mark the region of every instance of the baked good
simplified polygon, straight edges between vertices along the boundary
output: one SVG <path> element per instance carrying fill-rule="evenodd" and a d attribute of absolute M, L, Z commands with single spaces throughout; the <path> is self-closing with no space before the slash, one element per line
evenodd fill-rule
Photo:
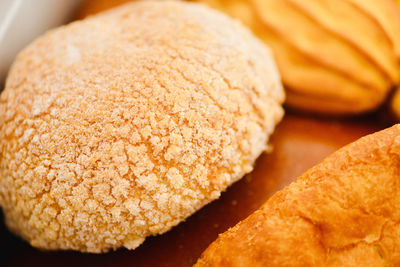
<path fill-rule="evenodd" d="M 82 19 L 90 15 L 93 15 L 111 8 L 116 7 L 125 3 L 133 1 L 137 1 L 135 0 L 85 0 L 81 6 L 78 11 L 77 18 Z"/>
<path fill-rule="evenodd" d="M 322 114 L 355 114 L 369 109 L 373 106 L 376 107 L 380 105 L 385 98 L 387 93 L 381 85 L 379 89 L 367 89 L 359 83 L 351 79 L 345 77 L 339 73 L 320 66 L 320 65 L 303 54 L 297 51 L 286 41 L 281 38 L 274 32 L 265 29 L 257 32 L 259 37 L 268 44 L 275 53 L 275 58 L 280 70 L 283 71 L 284 80 L 287 93 L 286 104 L 293 109 L 300 110 L 310 110 Z"/>
<path fill-rule="evenodd" d="M 389 38 L 392 44 L 394 51 L 398 58 L 400 58 L 400 10 L 394 1 L 390 0 L 347 0 L 351 3 L 361 10 L 361 11 L 366 13 L 374 19 L 381 27 Z"/>
<path fill-rule="evenodd" d="M 390 101 L 390 105 L 387 106 L 391 107 L 388 109 L 383 110 L 390 113 L 394 116 L 394 120 L 400 121 L 400 88 L 399 86 L 394 92 L 392 97 Z"/>
<path fill-rule="evenodd" d="M 400 120 L 400 87 L 398 87 L 394 92 L 389 105 L 391 112 L 394 116 L 397 121 Z M 399 39 L 400 39 L 400 22 L 391 24 L 388 23 L 384 24 L 388 30 L 388 31 L 393 32 L 393 36 L 394 36 Z M 384 21 L 386 17 L 384 12 L 382 12 L 381 20 Z M 397 45 L 399 52 L 400 50 L 400 40 L 396 43 Z M 400 0 L 396 1 L 400 6 Z M 386 12 L 393 12 L 388 10 L 387 10 Z M 394 9 L 389 9 L 392 10 Z"/>
<path fill-rule="evenodd" d="M 196 266 L 400 266 L 400 243 L 398 238 L 400 231 L 400 213 L 397 208 L 400 202 L 400 187 L 398 172 L 400 157 L 400 124 L 395 126 L 365 137 L 339 150 L 305 173 L 289 186 L 275 194 L 258 210 L 232 228 L 219 236 L 217 240 L 210 245 L 198 261 Z"/>
<path fill-rule="evenodd" d="M 282 118 L 284 94 L 274 61 L 268 48 L 241 25 L 222 14 L 199 4 L 170 1 L 146 1 L 132 3 L 46 33 L 22 51 L 14 63 L 0 99 L 0 203 L 3 209 L 8 227 L 36 247 L 46 249 L 70 249 L 88 252 L 101 252 L 122 247 L 133 249 L 140 245 L 148 236 L 165 232 L 214 199 L 231 184 L 252 170 L 255 159 L 267 148 L 267 141 L 277 122 Z"/>
<path fill-rule="evenodd" d="M 399 82 L 400 74 L 399 56 L 400 38 L 400 10 L 392 0 L 312 0 L 308 1 L 294 0 L 200 0 L 239 19 L 272 48 L 277 59 L 278 66 L 287 92 L 287 105 L 296 109 L 317 113 L 340 115 L 355 114 L 372 111 L 377 108 L 383 103 L 392 87 Z"/>
<path fill-rule="evenodd" d="M 339 38 L 346 40 L 349 44 L 354 45 L 361 54 L 365 53 L 368 59 L 372 61 L 372 66 L 379 71 L 383 71 L 388 78 L 394 83 L 398 82 L 400 78 L 399 64 L 394 47 L 395 42 L 391 42 L 391 32 L 383 30 L 379 22 L 377 24 L 375 18 L 380 14 L 379 10 L 385 8 L 385 2 L 390 2 L 391 0 L 378 1 L 374 0 L 348 0 L 350 1 L 312 0 L 305 1 L 297 0 L 288 0 L 289 3 L 303 12 L 312 19 L 318 22 L 321 28 L 326 28 L 329 32 L 333 33 Z M 316 55 L 321 60 L 325 60 L 339 70 L 344 69 L 353 79 L 358 80 L 363 84 L 362 74 L 352 73 L 358 70 L 351 67 L 350 62 L 346 58 L 353 58 L 358 60 L 356 55 L 348 55 L 344 54 L 348 49 L 338 47 L 330 53 L 324 50 L 320 52 L 313 51 L 314 48 L 320 48 L 320 43 L 326 41 L 322 39 L 309 39 L 316 36 L 307 36 L 307 27 L 300 36 L 306 40 L 300 39 L 298 44 L 294 44 L 303 50 L 303 46 L 302 42 L 305 42 L 307 52 L 312 55 Z M 384 16 L 388 24 L 395 24 L 396 19 L 400 19 L 400 12 Z M 365 6 L 367 2 L 375 4 L 375 8 L 370 10 L 372 14 L 363 11 L 363 7 L 352 3 L 364 3 Z M 365 69 L 366 64 L 364 63 L 360 65 Z M 365 17 L 365 13 L 370 14 Z M 335 56 L 339 56 L 334 61 Z M 392 5 L 397 10 L 396 6 Z M 341 60 L 336 60 L 341 57 Z"/>

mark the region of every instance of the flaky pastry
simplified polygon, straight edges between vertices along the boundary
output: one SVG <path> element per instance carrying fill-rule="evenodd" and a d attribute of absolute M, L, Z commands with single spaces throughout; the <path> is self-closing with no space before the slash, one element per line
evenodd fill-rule
<path fill-rule="evenodd" d="M 400 243 L 399 239 L 400 229 L 400 212 L 397 208 L 400 204 L 400 183 L 399 176 L 400 154 L 400 124 L 380 132 L 364 137 L 334 153 L 302 175 L 288 187 L 276 193 L 258 210 L 232 228 L 220 235 L 216 241 L 211 244 L 198 261 L 195 266 L 333 266 L 400 266 Z"/>

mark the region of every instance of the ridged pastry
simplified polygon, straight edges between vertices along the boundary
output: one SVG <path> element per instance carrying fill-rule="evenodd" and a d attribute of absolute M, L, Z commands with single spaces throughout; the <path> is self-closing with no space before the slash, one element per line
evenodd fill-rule
<path fill-rule="evenodd" d="M 259 0 L 256 6 L 262 22 L 272 29 L 283 39 L 291 43 L 297 50 L 322 64 L 340 72 L 345 73 L 352 79 L 366 86 L 381 88 L 383 86 L 387 86 L 384 76 L 382 76 L 379 69 L 354 47 L 353 47 L 339 36 L 333 34 L 317 23 L 288 0 Z M 281 14 L 285 14 L 284 18 Z"/>
<path fill-rule="evenodd" d="M 273 196 L 258 210 L 232 228 L 222 234 L 210 245 L 197 262 L 196 266 L 395 266 L 400 266 L 400 243 L 399 239 L 400 229 L 400 212 L 397 208 L 400 204 L 400 183 L 399 176 L 400 154 L 400 124 L 380 132 L 364 137 L 334 153 L 323 161 L 302 175 L 293 183 Z"/>
<path fill-rule="evenodd" d="M 363 0 L 352 0 L 348 1 L 344 0 L 337 1 L 327 0 L 309 0 L 305 1 L 297 0 L 288 0 L 291 4 L 300 9 L 313 20 L 318 21 L 320 26 L 332 32 L 339 38 L 344 38 L 350 45 L 354 45 L 358 50 L 367 55 L 367 59 L 371 60 L 373 64 L 372 66 L 378 70 L 383 70 L 393 83 L 397 83 L 400 78 L 400 67 L 396 55 L 393 43 L 389 41 L 385 31 L 383 31 L 381 25 L 375 21 L 373 16 L 366 16 L 364 12 L 360 12 L 360 7 L 351 3 L 351 1 L 360 2 L 366 2 Z M 346 57 L 337 57 L 336 62 L 339 66 L 345 64 L 347 60 Z M 353 75 L 350 76 L 357 80 L 360 73 L 351 73 L 358 70 L 350 68 L 347 71 Z M 392 21 L 395 16 L 387 15 L 388 21 L 393 24 L 397 24 Z M 331 50 L 331 54 L 324 57 L 335 59 L 335 52 Z M 381 0 L 381 4 L 376 4 L 377 8 L 384 6 Z M 316 42 L 315 49 L 320 43 Z M 377 0 L 368 0 L 372 3 Z M 342 49 L 336 48 L 339 53 Z M 354 58 L 354 56 L 348 56 L 348 58 Z M 340 62 L 337 58 L 341 58 Z"/>
<path fill-rule="evenodd" d="M 376 20 L 385 32 L 391 41 L 394 50 L 399 60 L 400 58 L 400 9 L 398 8 L 393 0 L 347 0 L 358 8 Z"/>
<path fill-rule="evenodd" d="M 384 100 L 387 94 L 386 90 L 381 90 L 372 88 L 367 88 L 352 80 L 326 68 L 321 68 L 319 64 L 295 50 L 289 43 L 278 36 L 274 31 L 265 29 L 256 31 L 257 35 L 270 46 L 275 53 L 277 64 L 284 73 L 284 80 L 286 88 L 288 91 L 286 102 L 290 107 L 303 110 L 308 110 L 311 106 L 314 112 L 336 114 L 359 113 L 373 106 L 379 106 Z"/>
<path fill-rule="evenodd" d="M 287 93 L 287 105 L 297 109 L 319 113 L 340 115 L 364 113 L 376 109 L 383 103 L 393 86 L 399 83 L 400 75 L 399 53 L 400 49 L 400 10 L 392 0 L 313 0 L 307 1 L 291 0 L 198 0 L 223 11 L 239 19 L 250 28 L 271 47 L 277 59 L 279 68 Z M 302 73 L 306 74 L 306 78 L 302 78 Z"/>
<path fill-rule="evenodd" d="M 133 249 L 140 245 L 148 236 L 165 232 L 214 199 L 231 184 L 250 171 L 256 158 L 266 149 L 268 138 L 283 115 L 282 105 L 284 94 L 273 58 L 268 48 L 241 25 L 222 14 L 199 4 L 170 1 L 133 3 L 51 31 L 39 38 L 20 53 L 13 65 L 0 100 L 0 203 L 3 209 L 8 227 L 36 247 L 46 249 L 70 249 L 88 252 L 101 252 L 122 247 Z"/>

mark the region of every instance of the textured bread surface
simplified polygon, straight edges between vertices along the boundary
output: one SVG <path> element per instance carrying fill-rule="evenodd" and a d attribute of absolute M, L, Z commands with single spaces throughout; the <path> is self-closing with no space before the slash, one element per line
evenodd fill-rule
<path fill-rule="evenodd" d="M 211 244 L 198 261 L 196 266 L 400 266 L 400 260 L 400 213 L 398 209 L 400 202 L 400 181 L 399 177 L 400 155 L 400 124 L 365 137 L 339 150 L 305 173 L 289 186 L 273 195 L 261 208 L 229 230 L 219 236 L 217 240 Z"/>
<path fill-rule="evenodd" d="M 147 1 L 132 3 L 96 16 L 50 31 L 23 50 L 13 65 L 0 100 L 0 203 L 3 209 L 8 227 L 36 247 L 47 249 L 70 249 L 97 253 L 120 247 L 135 249 L 147 236 L 163 233 L 209 202 L 219 197 L 221 191 L 250 171 L 256 158 L 266 149 L 269 136 L 284 113 L 281 107 L 284 95 L 275 64 L 268 48 L 237 22 L 202 5 L 171 1 L 154 2 Z"/>

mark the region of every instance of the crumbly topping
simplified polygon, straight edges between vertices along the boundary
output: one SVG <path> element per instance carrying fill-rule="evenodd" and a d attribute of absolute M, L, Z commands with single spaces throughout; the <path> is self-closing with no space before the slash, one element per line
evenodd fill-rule
<path fill-rule="evenodd" d="M 284 96 L 275 65 L 269 51 L 237 22 L 202 5 L 168 1 L 159 2 L 148 1 L 128 4 L 117 9 L 50 31 L 21 52 L 13 66 L 0 101 L 0 201 L 6 216 L 7 225 L 30 242 L 33 246 L 50 249 L 72 249 L 90 252 L 100 252 L 124 246 L 134 250 L 147 236 L 165 232 L 207 203 L 219 197 L 221 191 L 250 171 L 255 160 L 266 147 L 268 138 L 283 115 L 281 106 Z"/>

